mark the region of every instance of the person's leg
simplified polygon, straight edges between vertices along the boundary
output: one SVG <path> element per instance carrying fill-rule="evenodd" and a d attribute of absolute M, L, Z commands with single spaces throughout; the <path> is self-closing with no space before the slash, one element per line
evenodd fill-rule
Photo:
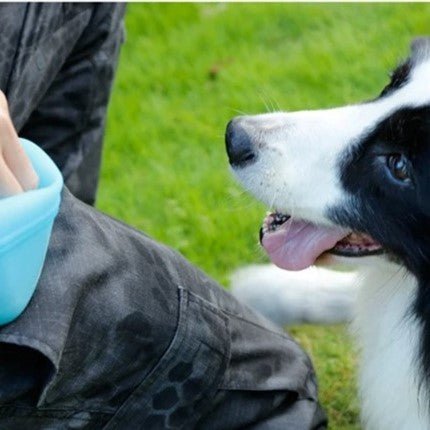
<path fill-rule="evenodd" d="M 183 352 L 179 352 L 179 365 L 177 361 L 170 368 L 180 369 L 174 382 L 168 377 L 160 377 L 154 384 L 158 393 L 168 393 L 174 386 L 178 396 L 179 405 L 173 409 L 149 408 L 145 413 L 160 418 L 164 414 L 163 428 L 168 425 L 172 416 L 178 419 L 187 415 L 184 411 L 194 411 L 193 417 L 184 428 L 213 429 L 266 429 L 281 430 L 323 429 L 327 427 L 327 418 L 319 403 L 316 376 L 310 359 L 302 349 L 288 334 L 240 302 L 205 274 L 175 252 L 148 242 L 146 246 L 153 254 L 155 266 L 162 267 L 171 264 L 175 272 L 161 271 L 169 279 L 166 284 L 180 285 L 193 301 L 196 315 L 203 309 L 207 314 L 204 321 L 220 319 L 226 324 L 212 323 L 209 329 L 197 320 L 194 324 L 195 336 L 200 337 L 202 343 L 209 345 L 219 342 L 228 356 L 223 372 L 206 402 L 196 403 L 193 410 L 192 392 L 202 397 L 204 393 L 198 391 L 211 385 L 210 379 L 195 377 L 187 373 L 189 369 L 187 364 L 192 363 L 197 367 L 203 365 L 194 357 L 187 357 Z M 208 367 L 219 368 L 214 357 L 201 357 Z M 162 282 L 154 287 L 167 291 Z M 188 336 L 193 336 L 191 329 Z"/>
<path fill-rule="evenodd" d="M 0 428 L 43 428 L 44 423 L 54 426 L 77 425 L 73 418 L 79 416 L 81 428 L 113 430 L 146 429 L 237 429 L 241 428 L 306 430 L 324 428 L 326 422 L 317 400 L 317 385 L 310 360 L 300 347 L 286 334 L 239 302 L 220 286 L 176 252 L 127 226 L 82 203 L 65 190 L 59 215 L 55 223 L 46 261 L 36 292 L 25 312 L 14 322 L 0 329 L 0 341 L 31 349 L 47 360 L 46 368 L 51 370 L 41 379 L 39 369 L 34 369 L 37 386 L 25 392 L 8 393 L 8 407 L 0 410 Z M 3 388 L 21 376 L 0 373 Z M 12 356 L 10 369 L 19 369 L 23 354 Z"/>
<path fill-rule="evenodd" d="M 289 335 L 238 301 L 207 276 L 179 256 L 175 255 L 180 285 L 186 286 L 189 295 L 195 298 L 196 308 L 210 307 L 212 311 L 225 318 L 226 330 L 222 331 L 215 326 L 205 332 L 202 327 L 202 342 L 209 344 L 219 336 L 224 336 L 228 351 L 228 360 L 211 398 L 201 410 L 202 414 L 195 413 L 199 418 L 192 422 L 196 428 L 204 430 L 232 429 L 267 429 L 280 430 L 323 429 L 327 427 L 327 418 L 319 403 L 316 377 L 309 357 Z M 176 388 L 179 398 L 186 403 L 189 392 L 188 387 L 193 385 L 194 378 L 186 374 L 186 365 L 180 378 L 183 384 Z M 168 378 L 160 378 L 156 383 L 158 392 L 167 392 L 173 386 L 177 386 Z M 167 408 L 164 424 L 168 423 L 172 412 Z M 151 413 L 159 416 L 163 411 L 152 409 Z M 204 377 L 200 385 L 196 385 L 197 390 L 206 384 Z M 212 358 L 207 360 L 208 365 L 212 362 Z"/>
<path fill-rule="evenodd" d="M 101 3 L 85 7 L 81 12 L 82 6 L 73 4 L 55 5 L 45 11 L 41 8 L 41 12 L 27 13 L 33 18 L 36 29 L 38 20 L 48 22 L 54 14 L 63 24 L 57 31 L 69 35 L 74 33 L 77 26 L 76 20 L 82 15 L 80 25 L 84 27 L 73 40 L 67 42 L 74 47 L 54 76 L 45 76 L 50 84 L 43 94 L 38 94 L 37 103 L 23 126 L 18 128 L 20 135 L 40 145 L 53 159 L 62 172 L 67 186 L 76 197 L 89 204 L 94 204 L 97 191 L 107 107 L 124 33 L 123 20 L 125 5 L 112 3 L 106 4 Z M 34 47 L 44 51 L 44 56 L 54 62 L 60 61 L 61 55 L 54 55 L 70 48 L 61 46 L 61 40 L 68 39 L 58 37 L 59 42 L 47 44 L 42 40 Z M 47 38 L 51 37 L 49 28 L 43 27 Z M 12 109 L 15 104 L 12 98 Z M 51 63 L 47 69 L 51 69 Z"/>
<path fill-rule="evenodd" d="M 138 297 L 133 291 L 144 290 L 145 298 L 138 305 L 146 316 L 144 331 L 152 332 L 150 344 L 158 351 L 164 350 L 163 355 L 155 354 L 147 361 L 157 363 L 117 413 L 109 428 L 130 428 L 140 422 L 144 428 L 226 429 L 230 430 L 243 428 L 264 429 L 324 429 L 328 421 L 318 402 L 316 377 L 309 357 L 289 335 L 238 301 L 214 281 L 176 252 L 129 228 L 104 217 L 95 211 L 89 212 L 79 204 L 82 215 L 92 214 L 98 220 L 97 227 L 106 233 L 110 231 L 108 248 L 117 247 L 115 262 L 117 267 L 127 265 L 124 270 L 135 275 L 135 285 L 129 285 L 129 294 Z M 122 290 L 118 279 L 116 288 Z M 107 285 L 113 287 L 113 279 Z"/>

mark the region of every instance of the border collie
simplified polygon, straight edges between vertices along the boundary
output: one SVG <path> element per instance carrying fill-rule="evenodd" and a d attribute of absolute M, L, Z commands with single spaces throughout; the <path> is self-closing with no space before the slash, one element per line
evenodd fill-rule
<path fill-rule="evenodd" d="M 390 82 L 376 99 L 364 103 L 332 109 L 289 113 L 282 112 L 233 118 L 226 128 L 226 144 L 229 161 L 235 175 L 244 187 L 273 210 L 264 220 L 259 239 L 273 263 L 285 270 L 253 267 L 239 276 L 243 288 L 247 282 L 260 309 L 267 310 L 284 322 L 286 309 L 303 320 L 313 319 L 306 312 L 317 313 L 322 303 L 320 321 L 331 321 L 335 314 L 341 320 L 349 317 L 354 302 L 354 322 L 361 358 L 359 380 L 363 426 L 373 430 L 430 430 L 430 38 L 419 38 L 412 43 L 410 57 L 393 72 Z M 321 271 L 308 268 L 315 264 L 344 264 L 360 268 L 357 273 Z M 270 297 L 265 297 L 269 281 L 274 284 Z M 359 285 L 358 290 L 348 287 L 348 283 Z M 299 297 L 296 290 L 304 287 L 304 293 Z M 330 306 L 330 293 L 335 300 Z"/>

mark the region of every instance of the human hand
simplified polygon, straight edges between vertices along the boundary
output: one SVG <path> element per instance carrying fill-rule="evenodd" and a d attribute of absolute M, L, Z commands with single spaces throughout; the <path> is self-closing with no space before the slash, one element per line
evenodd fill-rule
<path fill-rule="evenodd" d="M 4 197 L 19 193 L 36 188 L 38 184 L 38 177 L 22 147 L 20 145 L 17 133 L 12 123 L 9 112 L 7 100 L 3 92 L 0 90 L 0 197 Z"/>

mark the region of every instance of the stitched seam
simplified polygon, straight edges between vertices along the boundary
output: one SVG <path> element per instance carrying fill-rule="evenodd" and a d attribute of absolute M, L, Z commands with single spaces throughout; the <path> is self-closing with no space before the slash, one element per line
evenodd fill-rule
<path fill-rule="evenodd" d="M 290 338 L 286 335 L 272 330 L 259 324 L 233 313 L 221 307 L 217 307 L 217 306 L 194 293 L 181 286 L 178 286 L 187 290 L 190 297 L 195 302 L 202 305 L 221 316 L 235 318 L 272 334 L 276 335 L 297 345 L 297 342 Z"/>
<path fill-rule="evenodd" d="M 221 309 L 222 312 L 229 316 L 237 319 L 241 321 L 245 322 L 266 332 L 276 335 L 281 338 L 295 344 L 296 345 L 298 345 L 298 343 L 292 339 L 291 339 L 286 335 L 272 330 L 257 323 L 251 321 L 245 318 L 232 313 L 223 309 Z"/>

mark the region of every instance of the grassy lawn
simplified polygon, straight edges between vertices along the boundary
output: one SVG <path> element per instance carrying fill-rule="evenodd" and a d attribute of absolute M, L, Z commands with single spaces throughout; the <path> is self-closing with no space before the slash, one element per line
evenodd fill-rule
<path fill-rule="evenodd" d="M 407 52 L 412 36 L 427 33 L 430 8 L 427 4 L 133 4 L 128 9 L 127 32 L 109 114 L 101 184 L 98 203 L 99 208 L 147 232 L 154 237 L 174 247 L 220 282 L 228 286 L 228 273 L 240 265 L 267 261 L 257 245 L 257 233 L 265 208 L 246 195 L 234 181 L 229 171 L 223 143 L 223 131 L 228 120 L 239 113 L 256 113 L 279 109 L 291 110 L 334 106 L 375 97 L 387 80 L 387 73 Z M 328 412 L 333 429 L 359 429 L 354 377 L 355 355 L 344 327 L 296 327 L 291 330 L 313 357 L 320 380 L 322 401 Z"/>

